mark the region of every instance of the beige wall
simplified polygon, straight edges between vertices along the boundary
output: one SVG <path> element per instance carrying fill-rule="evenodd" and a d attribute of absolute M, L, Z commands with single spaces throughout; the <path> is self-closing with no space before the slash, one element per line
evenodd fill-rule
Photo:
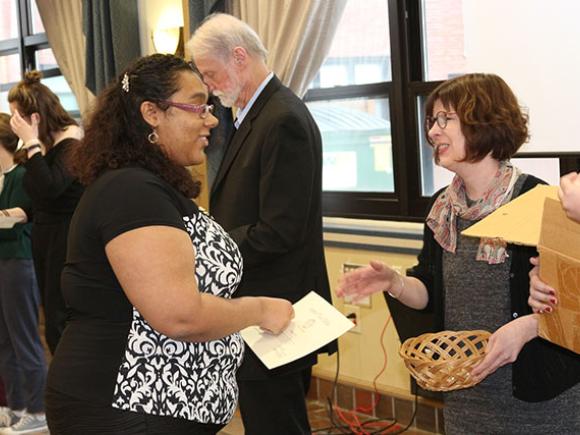
<path fill-rule="evenodd" d="M 340 367 L 339 382 L 353 385 L 373 390 L 373 380 L 381 370 L 385 362 L 385 358 L 381 345 L 381 333 L 390 316 L 382 293 L 371 296 L 370 308 L 362 305 L 358 308 L 360 315 L 360 334 L 348 332 L 339 339 Z M 333 294 L 333 305 L 346 315 L 344 300 L 335 296 L 334 291 L 344 263 L 361 264 L 368 264 L 369 260 L 376 259 L 391 265 L 400 267 L 402 271 L 416 263 L 416 253 L 401 254 L 381 251 L 391 247 L 395 250 L 401 247 L 417 251 L 421 245 L 421 240 L 398 239 L 395 237 L 338 235 L 326 232 L 324 241 L 332 240 L 333 244 L 337 244 L 337 238 L 345 242 L 345 247 L 335 246 L 327 246 L 325 250 L 327 266 Z M 388 324 L 384 338 L 384 345 L 386 350 L 386 369 L 377 380 L 377 387 L 379 391 L 393 395 L 409 396 L 409 375 L 398 354 L 400 342 L 392 320 Z M 314 369 L 313 375 L 333 381 L 336 373 L 337 354 L 330 356 L 322 355 Z M 368 247 L 348 247 L 354 244 L 368 244 Z"/>

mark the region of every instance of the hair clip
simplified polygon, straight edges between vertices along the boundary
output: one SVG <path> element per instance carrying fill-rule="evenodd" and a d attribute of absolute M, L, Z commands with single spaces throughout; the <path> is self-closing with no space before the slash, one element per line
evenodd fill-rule
<path fill-rule="evenodd" d="M 127 94 L 129 91 L 129 77 L 127 73 L 124 73 L 124 75 L 121 84 L 122 82 L 122 88 Z"/>

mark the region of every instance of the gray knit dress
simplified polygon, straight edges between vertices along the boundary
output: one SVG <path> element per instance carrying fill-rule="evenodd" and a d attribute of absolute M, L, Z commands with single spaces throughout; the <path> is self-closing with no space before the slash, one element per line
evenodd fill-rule
<path fill-rule="evenodd" d="M 508 363 L 475 387 L 446 393 L 444 413 L 446 434 L 580 434 L 580 384 L 566 391 L 553 400 L 529 404 L 512 396 L 512 366 Z M 485 262 L 475 260 L 479 239 L 459 235 L 455 254 L 443 251 L 443 274 L 445 293 L 445 330 L 474 330 L 481 329 L 493 332 L 506 323 L 506 319 L 510 318 L 510 257 L 502 264 L 490 265 Z M 459 232 L 476 223 L 458 218 L 457 226 Z M 515 186 L 516 195 L 521 188 L 525 176 L 521 176 Z"/>

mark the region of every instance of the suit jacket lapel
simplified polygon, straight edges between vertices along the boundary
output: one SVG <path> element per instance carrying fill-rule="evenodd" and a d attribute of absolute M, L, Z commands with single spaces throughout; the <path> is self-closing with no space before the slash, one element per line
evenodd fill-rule
<path fill-rule="evenodd" d="M 211 189 L 211 193 L 215 192 L 222 182 L 242 147 L 246 138 L 251 131 L 254 120 L 259 114 L 266 103 L 270 98 L 282 85 L 278 78 L 275 75 L 266 86 L 256 100 L 248 113 L 242 122 L 239 129 L 235 131 L 231 138 L 223 159 Z"/>

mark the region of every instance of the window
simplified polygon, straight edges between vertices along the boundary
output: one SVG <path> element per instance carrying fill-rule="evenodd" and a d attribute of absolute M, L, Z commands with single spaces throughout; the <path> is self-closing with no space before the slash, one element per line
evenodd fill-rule
<path fill-rule="evenodd" d="M 424 78 L 428 81 L 445 80 L 467 72 L 467 63 L 465 49 L 465 31 L 463 11 L 463 0 L 423 0 L 423 40 Z"/>
<path fill-rule="evenodd" d="M 3 12 L 2 16 L 2 20 L 0 28 L 0 40 L 5 40 L 14 38 L 18 37 L 18 21 L 17 16 L 16 0 L 0 0 L 0 7 Z"/>
<path fill-rule="evenodd" d="M 59 69 L 53 53 L 50 48 L 43 24 L 34 0 L 0 0 L 0 8 L 2 12 L 0 19 L 0 111 L 9 113 L 9 106 L 7 100 L 8 91 L 23 77 L 25 71 L 37 69 L 43 72 L 43 83 L 59 96 L 64 107 L 76 117 L 80 116 L 75 97 Z"/>
<path fill-rule="evenodd" d="M 384 0 L 367 0 L 363 2 L 348 0 L 328 55 L 306 94 L 305 99 L 321 131 L 323 142 L 323 184 L 325 208 L 339 206 L 341 202 L 362 195 L 368 196 L 391 195 L 395 192 L 393 155 L 391 131 L 390 100 L 391 64 L 388 3 Z M 361 32 L 361 23 L 365 23 L 363 32 Z"/>
<path fill-rule="evenodd" d="M 324 142 L 323 159 L 323 190 L 327 191 L 394 192 L 392 152 L 389 119 L 388 99 L 368 98 L 353 98 L 318 101 L 309 103 L 310 110 L 317 122 Z"/>
<path fill-rule="evenodd" d="M 571 94 L 568 85 L 560 86 L 555 82 L 567 83 L 565 76 L 575 77 L 574 71 L 580 72 L 580 62 L 572 61 L 565 50 L 554 50 L 554 46 L 564 44 L 571 38 L 570 31 L 575 25 L 575 16 L 580 10 L 578 6 L 560 1 L 548 8 L 540 2 L 530 2 L 523 11 L 520 6 L 511 3 L 506 9 L 504 3 L 494 1 L 482 3 L 465 0 L 422 0 L 420 15 L 422 26 L 422 53 L 423 77 L 425 81 L 445 80 L 468 72 L 493 72 L 499 74 L 514 91 L 523 109 L 530 117 L 530 141 L 524 145 L 512 162 L 524 171 L 537 176 L 552 184 L 558 184 L 560 173 L 568 172 L 565 168 L 576 160 L 580 148 L 568 137 L 573 128 L 566 128 L 566 123 L 574 123 L 577 99 Z M 422 129 L 419 128 L 421 167 L 421 190 L 423 195 L 430 195 L 447 184 L 451 177 L 448 172 L 434 165 Z M 544 101 L 545 89 L 550 89 L 550 100 L 570 104 L 569 108 L 559 106 L 559 112 L 568 114 L 556 130 L 553 123 L 559 116 L 554 117 L 553 107 Z M 422 126 L 425 95 L 417 97 L 419 126 Z M 543 16 L 556 14 L 560 19 L 553 29 Z M 546 38 L 543 32 L 537 32 L 538 23 L 549 27 L 545 31 L 552 36 Z M 489 32 L 489 22 L 494 22 L 494 32 Z M 554 96 L 559 92 L 565 92 L 560 100 Z M 580 93 L 573 87 L 572 93 L 580 98 Z M 544 64 L 543 69 L 536 68 L 537 63 Z M 570 161 L 569 152 L 577 156 Z M 567 166 L 562 160 L 568 160 Z"/>
<path fill-rule="evenodd" d="M 434 165 L 430 146 L 425 141 L 423 129 L 423 107 L 427 96 L 442 81 L 465 73 L 478 71 L 493 72 L 503 77 L 514 90 L 522 106 L 530 109 L 531 142 L 523 147 L 514 162 L 520 169 L 555 184 L 560 175 L 580 168 L 580 148 L 572 138 L 575 129 L 568 125 L 580 116 L 558 115 L 580 107 L 576 103 L 580 98 L 580 88 L 573 85 L 576 76 L 580 76 L 580 61 L 573 60 L 569 55 L 574 49 L 573 43 L 580 35 L 570 36 L 570 32 L 580 33 L 573 21 L 580 12 L 580 3 L 556 0 L 557 6 L 546 7 L 541 0 L 528 1 L 524 10 L 518 2 L 508 3 L 498 0 L 476 2 L 468 0 L 348 0 L 328 57 L 304 98 L 321 130 L 323 141 L 323 211 L 326 216 L 421 221 L 426 213 L 430 195 L 450 182 L 452 174 Z M 557 62 L 553 62 L 555 45 L 569 47 L 559 51 Z M 556 72 L 545 74 L 545 69 L 556 63 Z M 550 23 L 550 31 L 536 32 Z M 559 20 L 566 20 L 566 27 L 555 23 Z M 551 89 L 548 102 L 545 89 Z M 556 115 L 553 101 L 558 101 Z M 554 94 L 563 91 L 567 96 Z"/>

